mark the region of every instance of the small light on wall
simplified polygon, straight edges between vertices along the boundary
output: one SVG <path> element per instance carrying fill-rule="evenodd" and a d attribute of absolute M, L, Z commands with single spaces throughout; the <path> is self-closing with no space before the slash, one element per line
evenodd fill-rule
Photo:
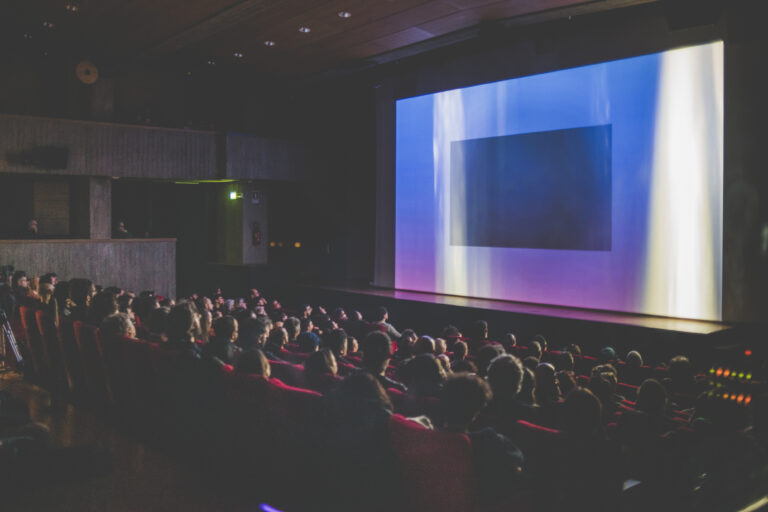
<path fill-rule="evenodd" d="M 301 246 L 301 242 L 297 241 L 294 243 L 294 247 L 296 248 L 300 248 Z"/>
<path fill-rule="evenodd" d="M 274 241 L 270 241 L 269 246 L 271 247 L 275 247 L 275 245 L 276 245 Z"/>

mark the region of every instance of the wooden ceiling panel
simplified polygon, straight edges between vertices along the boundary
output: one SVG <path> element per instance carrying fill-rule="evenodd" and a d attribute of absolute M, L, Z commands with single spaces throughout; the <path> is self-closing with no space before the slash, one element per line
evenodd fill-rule
<path fill-rule="evenodd" d="M 7 9 L 0 21 L 0 31 L 18 39 L 28 31 L 48 44 L 71 45 L 79 55 L 93 48 L 94 53 L 105 57 L 143 59 L 165 62 L 197 62 L 202 65 L 211 57 L 251 66 L 257 71 L 301 75 L 313 70 L 329 70 L 348 61 L 366 59 L 436 37 L 470 28 L 480 23 L 545 12 L 558 16 L 558 9 L 574 7 L 580 12 L 592 12 L 661 0 L 70 0 L 79 3 L 80 11 L 74 15 L 64 10 L 65 0 L 20 0 Z M 42 29 L 43 19 L 56 21 L 56 29 Z M 340 18 L 337 13 L 343 10 L 352 13 L 350 18 Z M 311 27 L 309 35 L 298 32 L 299 26 Z M 270 48 L 263 45 L 266 39 L 276 41 L 276 46 Z M 232 57 L 235 50 L 244 53 L 243 60 Z"/>

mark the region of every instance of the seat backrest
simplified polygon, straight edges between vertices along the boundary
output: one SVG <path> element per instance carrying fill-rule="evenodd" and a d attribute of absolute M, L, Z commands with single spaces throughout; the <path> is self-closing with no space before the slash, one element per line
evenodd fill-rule
<path fill-rule="evenodd" d="M 75 337 L 83 356 L 89 391 L 92 399 L 98 403 L 111 402 L 112 396 L 109 378 L 98 328 L 80 321 L 75 321 L 73 325 Z"/>
<path fill-rule="evenodd" d="M 430 430 L 415 422 L 409 420 L 398 414 L 391 416 L 389 423 L 390 437 L 411 500 L 412 510 L 427 512 L 462 512 L 472 510 L 475 499 L 476 485 L 472 462 L 472 449 L 469 437 L 465 435 Z"/>
<path fill-rule="evenodd" d="M 72 379 L 67 361 L 64 354 L 64 348 L 55 323 L 54 317 L 44 310 L 37 310 L 35 313 L 36 324 L 41 336 L 42 341 L 46 349 L 53 376 L 53 385 L 69 391 L 73 390 Z"/>
<path fill-rule="evenodd" d="M 37 326 L 35 314 L 36 310 L 30 307 L 21 306 L 19 309 L 21 324 L 29 355 L 32 361 L 34 370 L 38 375 L 42 375 L 48 371 L 47 351 L 43 342 Z"/>
<path fill-rule="evenodd" d="M 305 386 L 305 379 L 303 367 L 296 364 L 283 361 L 270 361 L 271 371 L 272 375 L 290 386 L 302 387 Z"/>

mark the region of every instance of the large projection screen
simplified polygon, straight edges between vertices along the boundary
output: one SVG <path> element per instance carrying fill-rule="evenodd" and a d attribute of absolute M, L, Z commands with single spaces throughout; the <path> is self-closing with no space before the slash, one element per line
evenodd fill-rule
<path fill-rule="evenodd" d="M 724 48 L 721 41 L 653 54 L 397 100 L 395 107 L 395 288 L 447 294 L 705 320 L 722 320 Z"/>

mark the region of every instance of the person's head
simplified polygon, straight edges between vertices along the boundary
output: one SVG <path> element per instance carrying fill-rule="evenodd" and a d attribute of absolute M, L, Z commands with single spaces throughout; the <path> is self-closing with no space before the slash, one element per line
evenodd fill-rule
<path fill-rule="evenodd" d="M 54 285 L 48 283 L 44 283 L 40 285 L 39 290 L 40 299 L 43 304 L 49 304 L 54 296 L 55 289 Z"/>
<path fill-rule="evenodd" d="M 91 303 L 90 312 L 91 318 L 94 324 L 98 325 L 108 316 L 118 312 L 119 310 L 117 300 L 114 294 L 110 292 L 102 291 L 94 296 Z"/>
<path fill-rule="evenodd" d="M 297 338 L 298 350 L 303 353 L 311 353 L 317 351 L 319 347 L 316 341 L 316 338 L 308 335 L 302 335 Z"/>
<path fill-rule="evenodd" d="M 557 382 L 562 396 L 567 396 L 567 394 L 578 386 L 578 384 L 572 372 L 566 371 L 558 371 L 556 375 Z"/>
<path fill-rule="evenodd" d="M 487 379 L 493 391 L 495 397 L 501 400 L 508 400 L 516 397 L 520 391 L 522 386 L 524 370 L 521 361 L 515 356 L 508 354 L 503 354 L 494 358 L 488 367 L 487 374 Z"/>
<path fill-rule="evenodd" d="M 139 317 L 142 322 L 146 319 L 148 319 L 152 311 L 160 307 L 158 299 L 154 294 L 151 295 L 145 294 L 134 298 L 131 306 L 134 313 L 139 316 Z M 197 312 L 197 306 L 193 309 Z"/>
<path fill-rule="evenodd" d="M 308 318 L 311 316 L 312 312 L 312 308 L 310 304 L 304 304 L 301 309 L 301 317 L 304 318 Z"/>
<path fill-rule="evenodd" d="M 669 362 L 669 375 L 673 388 L 678 389 L 682 389 L 691 386 L 695 380 L 695 376 L 692 364 L 686 356 L 679 355 L 671 358 Z"/>
<path fill-rule="evenodd" d="M 535 341 L 539 343 L 542 353 L 547 351 L 548 349 L 548 343 L 545 337 L 541 334 L 535 334 L 531 341 Z"/>
<path fill-rule="evenodd" d="M 454 359 L 457 361 L 460 361 L 465 359 L 468 353 L 468 348 L 467 344 L 463 341 L 459 340 L 454 343 L 453 350 Z"/>
<path fill-rule="evenodd" d="M 348 321 L 348 317 L 345 310 L 341 306 L 332 311 L 331 318 L 334 321 L 338 324 Z"/>
<path fill-rule="evenodd" d="M 638 368 L 642 366 L 643 362 L 641 354 L 637 351 L 634 350 L 627 353 L 626 360 L 627 367 L 632 368 Z"/>
<path fill-rule="evenodd" d="M 373 316 L 373 320 L 376 322 L 386 322 L 388 319 L 388 311 L 386 307 L 380 306 L 374 311 Z"/>
<path fill-rule="evenodd" d="M 539 363 L 539 359 L 533 356 L 526 356 L 526 357 L 522 359 L 522 362 L 523 366 L 533 371 L 535 370 Z"/>
<path fill-rule="evenodd" d="M 268 336 L 266 343 L 266 347 L 268 351 L 275 352 L 280 352 L 285 346 L 288 342 L 288 336 L 287 331 L 283 328 L 276 328 L 272 329 Z"/>
<path fill-rule="evenodd" d="M 445 371 L 434 355 L 430 354 L 421 354 L 408 361 L 401 370 L 404 382 L 409 386 L 432 385 L 438 385 L 444 381 L 446 377 Z"/>
<path fill-rule="evenodd" d="M 637 391 L 636 409 L 651 414 L 662 414 L 666 408 L 668 399 L 666 390 L 660 382 L 654 379 L 645 379 Z"/>
<path fill-rule="evenodd" d="M 535 377 L 533 371 L 529 368 L 523 365 L 523 376 L 521 388 L 517 396 L 519 400 L 527 404 L 534 405 L 536 403 L 534 394 L 535 386 Z"/>
<path fill-rule="evenodd" d="M 121 220 L 119 220 L 117 228 L 118 232 L 123 233 L 127 232 L 127 224 L 125 221 Z"/>
<path fill-rule="evenodd" d="M 358 353 L 359 347 L 358 339 L 352 336 L 348 336 L 347 341 L 347 354 L 354 354 Z"/>
<path fill-rule="evenodd" d="M 454 362 L 451 369 L 453 373 L 458 373 L 462 372 L 469 373 L 473 373 L 475 374 L 479 371 L 475 363 L 471 361 L 466 359 L 462 359 Z"/>
<path fill-rule="evenodd" d="M 412 355 L 417 356 L 423 354 L 431 354 L 435 353 L 435 342 L 433 338 L 427 335 L 423 335 L 417 339 L 412 350 Z"/>
<path fill-rule="evenodd" d="M 450 346 L 461 337 L 461 333 L 458 328 L 453 325 L 449 324 L 442 329 L 441 336 L 447 340 L 450 348 Z"/>
<path fill-rule="evenodd" d="M 504 350 L 502 346 L 497 344 L 490 344 L 485 346 L 484 346 L 478 351 L 477 356 L 478 375 L 482 377 L 486 376 L 490 362 L 498 356 L 503 354 Z"/>
<path fill-rule="evenodd" d="M 163 335 L 166 333 L 170 308 L 162 307 L 152 311 L 147 319 L 145 326 L 150 333 L 157 335 Z"/>
<path fill-rule="evenodd" d="M 107 340 L 111 340 L 118 336 L 125 336 L 131 338 L 136 338 L 136 330 L 128 315 L 124 313 L 113 313 L 104 319 L 100 326 L 100 333 L 103 339 Z"/>
<path fill-rule="evenodd" d="M 336 359 L 332 351 L 328 349 L 322 349 L 309 355 L 304 363 L 304 369 L 307 374 L 318 376 L 319 375 L 327 374 L 338 375 L 338 368 Z"/>
<path fill-rule="evenodd" d="M 300 332 L 300 323 L 301 323 L 299 319 L 291 316 L 284 320 L 283 326 L 286 330 L 288 334 L 290 342 L 294 342 L 296 338 Z"/>
<path fill-rule="evenodd" d="M 308 332 L 312 331 L 314 327 L 313 323 L 311 319 L 307 317 L 300 319 L 300 329 L 302 333 L 304 332 Z"/>
<path fill-rule="evenodd" d="M 367 334 L 362 343 L 363 358 L 362 363 L 364 368 L 370 372 L 377 375 L 383 375 L 391 358 L 392 352 L 391 342 L 389 336 L 382 332 L 374 331 Z"/>
<path fill-rule="evenodd" d="M 14 272 L 12 278 L 12 287 L 16 292 L 20 289 L 27 289 L 29 286 L 29 280 L 26 272 L 22 270 L 17 270 L 19 271 Z"/>
<path fill-rule="evenodd" d="M 385 417 L 391 415 L 393 408 L 392 404 L 385 390 L 376 378 L 368 372 L 357 372 L 348 376 L 326 395 L 329 414 L 347 428 L 354 428 L 362 423 L 368 425 L 371 420 L 372 412 L 384 412 Z"/>
<path fill-rule="evenodd" d="M 58 282 L 58 278 L 57 274 L 53 272 L 50 272 L 45 274 L 40 277 L 40 285 L 45 284 L 47 283 L 56 286 L 57 282 Z"/>
<path fill-rule="evenodd" d="M 401 336 L 398 341 L 398 345 L 409 346 L 412 348 L 413 344 L 417 341 L 418 337 L 416 333 L 413 329 L 405 329 L 401 332 Z"/>
<path fill-rule="evenodd" d="M 484 340 L 488 338 L 488 323 L 484 320 L 475 320 L 469 327 L 468 334 L 470 339 L 478 341 L 480 340 Z"/>
<path fill-rule="evenodd" d="M 270 378 L 271 374 L 271 367 L 269 361 L 262 351 L 258 348 L 253 348 L 243 352 L 238 358 L 235 364 L 235 371 L 239 373 L 261 375 L 265 378 Z"/>
<path fill-rule="evenodd" d="M 493 397 L 490 386 L 482 379 L 475 375 L 461 373 L 453 375 L 444 382 L 440 397 L 440 415 L 442 427 L 447 430 L 458 432 L 466 432 L 482 410 Z"/>
<path fill-rule="evenodd" d="M 167 336 L 170 341 L 179 341 L 194 342 L 196 337 L 199 333 L 199 315 L 190 302 L 182 302 L 171 308 L 168 316 L 167 327 Z"/>
<path fill-rule="evenodd" d="M 549 405 L 558 402 L 561 397 L 554 366 L 548 363 L 540 363 L 534 372 L 536 380 L 535 394 L 537 403 L 541 405 Z"/>
<path fill-rule="evenodd" d="M 540 361 L 542 354 L 542 348 L 539 342 L 533 339 L 528 345 L 528 353 L 530 357 L 533 357 Z"/>
<path fill-rule="evenodd" d="M 582 353 L 581 347 L 577 344 L 572 343 L 567 346 L 566 350 L 571 353 L 574 357 L 581 357 Z"/>
<path fill-rule="evenodd" d="M 131 309 L 133 299 L 130 295 L 126 294 L 122 294 L 117 297 L 118 309 L 121 312 L 131 314 L 132 308 Z"/>
<path fill-rule="evenodd" d="M 447 351 L 447 343 L 445 339 L 441 338 L 435 338 L 435 349 L 434 353 L 437 355 L 445 354 Z"/>
<path fill-rule="evenodd" d="M 38 232 L 39 227 L 38 220 L 33 218 L 34 219 L 30 219 L 27 223 L 27 230 L 30 232 L 37 234 Z"/>
<path fill-rule="evenodd" d="M 559 371 L 573 372 L 575 367 L 575 362 L 573 356 L 570 352 L 566 351 L 561 351 L 555 359 L 555 363 L 556 369 L 561 370 Z"/>
<path fill-rule="evenodd" d="M 503 342 L 504 346 L 508 349 L 517 346 L 517 339 L 515 334 L 511 332 L 509 332 L 504 335 Z"/>
<path fill-rule="evenodd" d="M 613 362 L 617 360 L 617 356 L 615 351 L 612 347 L 606 346 L 601 349 L 598 353 L 598 359 L 600 363 L 608 363 Z"/>
<path fill-rule="evenodd" d="M 582 388 L 577 388 L 570 392 L 564 401 L 562 409 L 563 429 L 573 436 L 580 438 L 586 438 L 593 437 L 600 434 L 602 429 L 601 418 L 602 420 L 602 406 L 600 401 L 590 390 Z"/>
<path fill-rule="evenodd" d="M 236 341 L 238 337 L 238 322 L 233 316 L 225 315 L 215 321 L 213 327 L 216 339 L 232 343 Z"/>
<path fill-rule="evenodd" d="M 322 339 L 322 347 L 331 350 L 337 358 L 346 356 L 347 350 L 347 333 L 342 329 L 335 329 L 325 333 Z"/>
<path fill-rule="evenodd" d="M 597 397 L 602 405 L 603 409 L 612 407 L 614 399 L 613 387 L 608 373 L 599 373 L 593 375 L 590 379 L 588 385 L 589 390 Z"/>
<path fill-rule="evenodd" d="M 70 301 L 74 303 L 76 306 L 85 307 L 89 307 L 92 298 L 95 292 L 95 288 L 93 283 L 91 280 L 82 278 L 74 278 L 69 281 L 70 295 L 69 294 Z"/>

